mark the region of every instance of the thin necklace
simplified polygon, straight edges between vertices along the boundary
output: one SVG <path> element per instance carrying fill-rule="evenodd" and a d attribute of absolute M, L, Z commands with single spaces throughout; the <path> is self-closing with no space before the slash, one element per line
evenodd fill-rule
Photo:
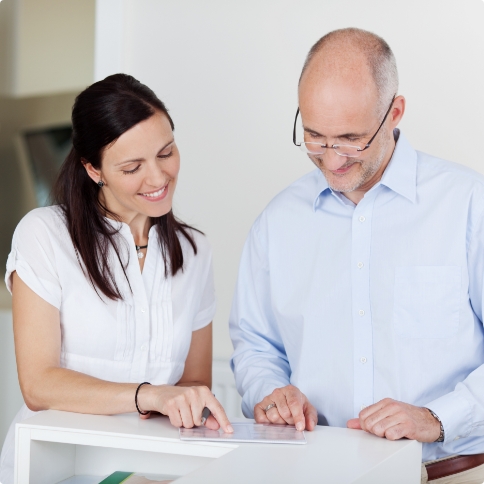
<path fill-rule="evenodd" d="M 141 246 L 135 245 L 137 253 L 138 258 L 141 259 L 145 256 L 144 255 L 141 251 L 141 249 L 145 249 L 149 246 L 147 245 Z"/>

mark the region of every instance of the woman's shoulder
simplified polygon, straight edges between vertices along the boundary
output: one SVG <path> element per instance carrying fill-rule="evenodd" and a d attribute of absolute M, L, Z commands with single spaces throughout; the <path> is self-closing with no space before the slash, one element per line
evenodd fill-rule
<path fill-rule="evenodd" d="M 35 208 L 26 214 L 20 221 L 16 227 L 25 230 L 30 230 L 43 227 L 55 229 L 60 224 L 65 226 L 65 220 L 64 213 L 59 205 L 51 205 L 53 206 Z"/>
<path fill-rule="evenodd" d="M 47 235 L 58 235 L 64 232 L 66 227 L 64 215 L 61 206 L 50 206 L 46 207 L 41 207 L 34 209 L 29 212 L 21 219 L 16 228 L 15 233 L 16 236 L 38 237 L 42 234 Z"/>

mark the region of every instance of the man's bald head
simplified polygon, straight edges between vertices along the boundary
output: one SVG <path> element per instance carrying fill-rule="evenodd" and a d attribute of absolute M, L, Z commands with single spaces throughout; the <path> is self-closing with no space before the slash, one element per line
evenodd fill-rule
<path fill-rule="evenodd" d="M 370 32 L 355 28 L 347 28 L 330 32 L 315 43 L 308 53 L 300 78 L 300 84 L 305 76 L 315 76 L 324 80 L 339 79 L 346 83 L 372 83 L 371 89 L 375 89 L 378 97 L 377 108 L 381 114 L 387 109 L 393 95 L 397 94 L 398 86 L 398 75 L 395 58 L 387 42 L 380 37 Z"/>

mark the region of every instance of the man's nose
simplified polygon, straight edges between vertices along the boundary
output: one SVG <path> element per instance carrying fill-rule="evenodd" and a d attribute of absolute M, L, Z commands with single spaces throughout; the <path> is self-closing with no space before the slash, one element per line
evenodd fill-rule
<path fill-rule="evenodd" d="M 328 148 L 324 154 L 321 157 L 324 167 L 329 170 L 332 171 L 338 170 L 340 168 L 346 163 L 348 158 L 337 154 L 334 149 Z"/>

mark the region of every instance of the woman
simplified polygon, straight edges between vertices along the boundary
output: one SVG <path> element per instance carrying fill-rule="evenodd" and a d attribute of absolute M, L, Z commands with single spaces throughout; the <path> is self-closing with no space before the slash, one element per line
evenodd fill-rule
<path fill-rule="evenodd" d="M 173 425 L 188 427 L 200 425 L 203 408 L 208 407 L 214 415 L 205 422 L 209 428 L 231 432 L 232 428 L 221 406 L 211 393 L 212 321 L 215 307 L 210 247 L 202 234 L 177 220 L 172 213 L 172 201 L 179 171 L 180 157 L 173 135 L 174 124 L 164 105 L 150 89 L 128 75 L 116 74 L 92 85 L 77 97 L 72 111 L 73 147 L 62 167 L 54 189 L 54 206 L 35 209 L 25 216 L 16 229 L 7 265 L 6 283 L 13 296 L 13 318 L 19 381 L 25 403 L 9 430 L 0 461 L 0 483 L 13 483 L 14 447 L 14 424 L 39 410 L 52 409 L 95 414 L 114 414 L 137 411 L 146 419 L 153 410 L 168 416 Z"/>

